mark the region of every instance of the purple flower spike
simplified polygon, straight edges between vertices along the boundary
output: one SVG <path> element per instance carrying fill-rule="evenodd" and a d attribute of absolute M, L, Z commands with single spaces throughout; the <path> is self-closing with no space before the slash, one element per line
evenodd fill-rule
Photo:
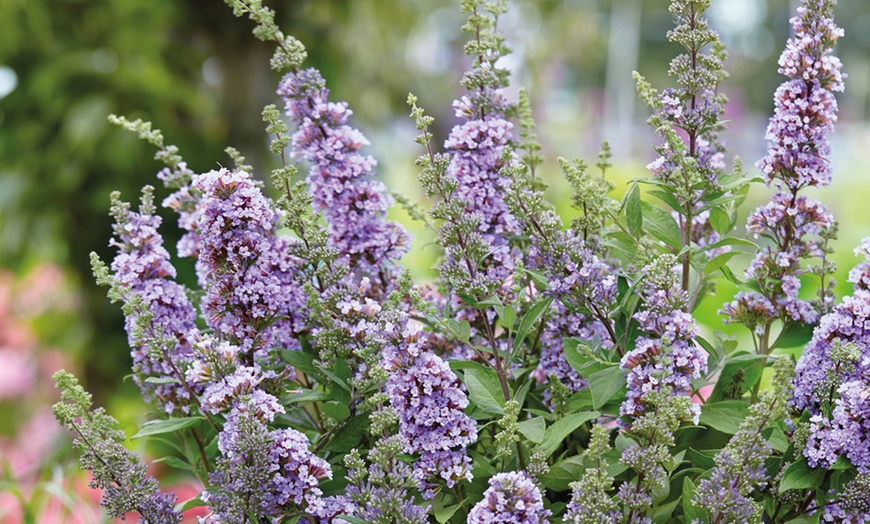
<path fill-rule="evenodd" d="M 489 487 L 484 493 L 484 498 L 473 507 L 468 516 L 468 524 L 496 524 L 500 523 L 523 524 L 538 524 L 547 523 L 551 512 L 544 508 L 543 499 L 541 492 L 537 485 L 523 472 L 507 472 L 495 475 L 489 481 Z"/>
<path fill-rule="evenodd" d="M 196 175 L 192 186 L 203 194 L 197 229 L 200 235 L 199 263 L 204 272 L 206 293 L 202 301 L 202 309 L 209 327 L 241 348 L 249 364 L 253 362 L 253 352 L 276 345 L 294 348 L 298 346 L 294 334 L 304 316 L 306 298 L 299 283 L 295 280 L 297 261 L 288 254 L 290 239 L 274 234 L 279 216 L 258 186 L 246 173 L 222 170 Z"/>
<path fill-rule="evenodd" d="M 760 336 L 766 337 L 774 320 L 812 324 L 818 321 L 819 313 L 814 305 L 798 297 L 800 286 L 799 276 L 806 272 L 801 261 L 824 255 L 822 242 L 832 237 L 835 230 L 833 218 L 822 204 L 797 193 L 805 187 L 828 187 L 831 181 L 830 148 L 828 137 L 837 119 L 837 102 L 833 93 L 844 90 L 841 62 L 832 54 L 833 45 L 844 32 L 832 22 L 835 0 L 805 0 L 791 21 L 794 31 L 779 61 L 779 72 L 790 78 L 775 91 L 775 114 L 770 120 L 765 137 L 768 142 L 767 154 L 758 164 L 769 186 L 778 190 L 768 204 L 759 207 L 748 217 L 747 230 L 770 239 L 772 244 L 759 250 L 746 274 L 758 283 L 759 291 L 746 292 L 721 310 L 727 322 L 743 322 L 758 306 L 772 307 L 774 311 L 764 323 L 754 316 L 752 326 Z M 823 304 L 827 304 L 828 297 L 823 297 Z"/>
<path fill-rule="evenodd" d="M 133 359 L 134 379 L 147 400 L 155 401 L 167 414 L 179 409 L 188 412 L 191 399 L 189 389 L 180 383 L 155 383 L 145 381 L 149 377 L 162 378 L 175 377 L 172 361 L 180 369 L 191 359 L 192 351 L 188 336 L 195 327 L 196 313 L 182 286 L 169 279 L 176 275 L 158 230 L 162 219 L 154 214 L 150 189 L 146 189 L 140 212 L 132 212 L 126 204 L 116 203 L 113 213 L 116 219 L 115 236 L 109 244 L 118 247 L 118 254 L 110 265 L 119 284 L 139 297 L 142 305 L 126 316 L 125 325 Z M 151 315 L 143 338 L 139 328 L 143 315 Z M 156 358 L 152 350 L 156 345 L 164 354 Z M 199 388 L 191 382 L 192 391 L 198 392 Z"/>
<path fill-rule="evenodd" d="M 397 261 L 406 253 L 410 246 L 410 237 L 406 230 L 396 223 L 385 220 L 386 212 L 394 204 L 385 186 L 372 178 L 376 160 L 359 152 L 369 142 L 359 131 L 347 124 L 352 112 L 344 102 L 338 103 L 329 102 L 324 80 L 316 69 L 308 69 L 287 74 L 279 85 L 278 93 L 285 101 L 287 113 L 298 127 L 292 141 L 295 155 L 299 155 L 312 165 L 307 179 L 315 210 L 322 213 L 327 223 L 331 243 L 341 254 L 351 257 L 351 266 L 360 266 L 370 274 L 378 275 L 384 264 Z"/>

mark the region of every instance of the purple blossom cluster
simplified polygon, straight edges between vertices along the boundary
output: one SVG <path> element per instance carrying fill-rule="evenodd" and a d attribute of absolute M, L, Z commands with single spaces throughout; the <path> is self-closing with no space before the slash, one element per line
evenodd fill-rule
<path fill-rule="evenodd" d="M 866 276 L 870 263 L 870 239 L 865 239 L 855 253 L 863 255 L 868 259 L 851 270 L 849 279 L 854 285 L 854 295 L 846 297 L 832 312 L 822 317 L 811 340 L 797 364 L 792 405 L 797 410 L 808 409 L 813 416 L 810 421 L 810 434 L 804 453 L 811 466 L 831 467 L 843 455 L 863 473 L 870 472 L 870 348 L 870 290 L 867 286 Z"/>
<path fill-rule="evenodd" d="M 167 414 L 179 409 L 189 413 L 190 392 L 187 386 L 179 381 L 162 383 L 148 382 L 147 377 L 180 379 L 173 368 L 182 368 L 191 357 L 190 332 L 195 329 L 196 312 L 187 297 L 184 288 L 172 280 L 176 273 L 169 261 L 169 255 L 163 246 L 163 240 L 158 230 L 162 219 L 154 213 L 150 198 L 150 190 L 147 190 L 139 213 L 132 212 L 127 205 L 116 203 L 114 232 L 116 236 L 109 243 L 119 249 L 111 267 L 120 286 L 139 297 L 140 306 L 127 313 L 125 323 L 133 360 L 134 379 L 147 400 L 155 401 Z M 150 316 L 147 329 L 141 329 L 140 324 L 146 315 Z"/>
<path fill-rule="evenodd" d="M 465 96 L 453 103 L 456 117 L 465 120 L 453 128 L 444 145 L 451 158 L 446 172 L 458 182 L 455 196 L 467 203 L 466 213 L 476 214 L 479 219 L 478 229 L 482 239 L 491 249 L 491 260 L 487 268 L 487 274 L 492 280 L 503 281 L 512 273 L 515 257 L 509 245 L 509 237 L 519 234 L 519 225 L 509 210 L 504 198 L 511 180 L 500 172 L 507 162 L 505 156 L 512 138 L 511 130 L 513 126 L 505 117 L 508 104 L 501 89 L 487 89 L 486 95 L 479 93 L 472 97 Z M 487 102 L 485 109 L 476 103 L 479 96 L 484 97 Z"/>
<path fill-rule="evenodd" d="M 829 419 L 819 414 L 810 419 L 811 436 L 804 451 L 810 466 L 831 467 L 842 454 L 862 473 L 870 473 L 870 381 L 866 378 L 862 380 L 853 380 L 842 384 L 837 390 L 838 397 L 834 402 L 834 408 Z"/>
<path fill-rule="evenodd" d="M 597 247 L 594 242 L 585 242 L 581 232 L 569 229 L 557 233 L 557 238 L 548 246 L 531 246 L 529 256 L 529 267 L 542 271 L 548 278 L 548 292 L 572 309 L 587 311 L 596 307 L 604 311 L 609 310 L 617 294 L 617 281 L 612 267 L 596 255 Z"/>
<path fill-rule="evenodd" d="M 468 524 L 545 524 L 551 512 L 544 507 L 542 494 L 539 487 L 523 472 L 507 472 L 497 474 L 489 480 L 489 487 L 484 493 L 484 498 L 473 507 L 468 516 Z"/>
<path fill-rule="evenodd" d="M 469 289 L 484 290 L 490 294 L 496 290 L 507 293 L 506 284 L 522 254 L 510 245 L 511 239 L 520 234 L 520 225 L 510 210 L 505 198 L 512 181 L 502 170 L 518 161 L 512 149 L 513 125 L 506 116 L 511 106 L 504 94 L 505 79 L 494 64 L 501 51 L 494 46 L 480 52 L 471 68 L 465 72 L 462 82 L 469 92 L 453 102 L 454 115 L 460 120 L 452 129 L 444 144 L 445 153 L 449 161 L 442 176 L 444 180 L 449 180 L 449 205 L 463 208 L 453 224 L 445 224 L 444 231 L 455 230 L 463 235 L 473 235 L 473 240 L 459 238 L 441 242 L 445 252 L 440 270 L 442 275 L 461 274 L 470 281 Z M 486 251 L 481 260 L 468 259 L 479 257 L 480 253 L 468 253 L 472 244 Z M 450 300 L 461 311 L 464 305 L 454 295 Z M 476 311 L 464 311 L 472 322 L 476 317 Z M 479 26 L 478 33 L 490 30 Z M 474 271 L 470 265 L 480 266 Z"/>
<path fill-rule="evenodd" d="M 749 494 L 755 486 L 762 485 L 768 481 L 768 476 L 764 461 L 770 456 L 772 448 L 769 443 L 758 435 L 747 436 L 745 432 L 735 437 L 741 446 L 734 449 L 726 448 L 719 452 L 715 458 L 716 464 L 709 478 L 705 478 L 700 481 L 693 503 L 707 510 L 710 516 L 710 522 L 751 522 L 753 517 L 758 511 L 758 506 Z"/>
<path fill-rule="evenodd" d="M 255 352 L 276 346 L 298 348 L 297 332 L 304 328 L 305 295 L 296 279 L 299 261 L 290 255 L 289 245 L 293 240 L 275 234 L 278 215 L 260 189 L 247 173 L 222 169 L 195 176 L 191 186 L 202 194 L 197 225 L 200 246 L 198 257 L 206 292 L 201 305 L 208 326 L 241 348 L 248 363 L 252 363 Z"/>
<path fill-rule="evenodd" d="M 324 498 L 321 507 L 313 513 L 314 522 L 340 524 L 348 521 L 340 517 L 347 516 L 373 523 L 388 522 L 400 522 L 406 524 L 424 524 L 428 522 L 428 507 L 417 505 L 405 487 L 414 474 L 411 467 L 401 460 L 389 459 L 389 466 L 383 465 L 382 457 L 374 458 L 376 462 L 366 468 L 355 452 L 351 452 L 348 474 L 349 483 L 343 494 Z M 379 449 L 373 449 L 369 456 L 380 455 Z M 393 436 L 385 439 L 399 441 L 401 437 Z M 300 522 L 307 522 L 304 518 Z"/>
<path fill-rule="evenodd" d="M 310 451 L 308 438 L 296 430 L 287 428 L 270 430 L 265 423 L 272 421 L 268 415 L 261 418 L 247 402 L 239 401 L 229 414 L 218 441 L 221 456 L 217 461 L 217 469 L 208 476 L 211 484 L 203 498 L 215 510 L 211 522 L 241 522 L 252 513 L 265 517 L 277 517 L 299 510 L 314 514 L 323 510 L 324 504 L 318 480 L 332 477 L 330 464 Z"/>
<path fill-rule="evenodd" d="M 398 261 L 410 248 L 410 236 L 399 224 L 385 220 L 387 211 L 394 203 L 382 182 L 371 179 L 376 160 L 359 152 L 368 142 L 361 132 L 347 124 L 352 112 L 344 102 L 336 103 L 327 101 L 329 92 L 320 73 L 313 68 L 287 74 L 279 84 L 278 93 L 285 101 L 287 113 L 298 127 L 292 138 L 294 155 L 299 155 L 312 165 L 307 179 L 315 210 L 321 212 L 328 225 L 330 243 L 342 254 L 351 257 L 351 265 L 378 277 L 385 263 Z"/>
<path fill-rule="evenodd" d="M 422 454 L 414 466 L 424 496 L 431 498 L 441 482 L 452 489 L 458 480 L 471 480 L 471 461 L 466 452 L 466 447 L 477 440 L 476 423 L 464 413 L 468 405 L 468 399 L 458 378 L 443 359 L 427 349 L 427 336 L 419 325 L 409 322 L 384 325 L 389 347 L 383 364 L 390 372 L 385 388 L 391 406 L 399 415 L 399 433 L 407 442 L 406 452 Z"/>
<path fill-rule="evenodd" d="M 797 410 L 809 409 L 813 414 L 819 414 L 823 403 L 830 403 L 840 385 L 851 382 L 870 382 L 870 291 L 865 280 L 870 268 L 870 239 L 865 239 L 855 253 L 865 255 L 868 260 L 856 266 L 850 273 L 848 280 L 854 284 L 854 294 L 847 297 L 828 314 L 822 317 L 810 341 L 797 364 L 792 405 Z M 849 351 L 844 351 L 844 346 L 851 346 L 851 356 Z"/>
<path fill-rule="evenodd" d="M 833 0 L 804 0 L 796 16 L 791 21 L 794 32 L 779 60 L 779 72 L 790 78 L 777 89 L 775 96 L 775 112 L 769 123 L 765 137 L 768 142 L 768 153 L 758 164 L 768 184 L 777 190 L 769 203 L 758 208 L 749 216 L 747 230 L 766 237 L 773 243 L 758 251 L 746 274 L 758 284 L 759 290 L 743 293 L 721 310 L 727 322 L 743 322 L 746 314 L 760 304 L 769 305 L 775 312 L 764 325 L 757 325 L 755 329 L 764 334 L 774 319 L 815 324 L 819 314 L 814 306 L 798 296 L 801 285 L 799 278 L 805 271 L 800 261 L 822 256 L 823 252 L 818 238 L 831 234 L 834 219 L 823 205 L 797 193 L 807 187 L 827 187 L 831 181 L 829 134 L 837 119 L 837 102 L 833 93 L 844 89 L 841 63 L 832 53 L 833 45 L 844 32 L 833 23 Z"/>
<path fill-rule="evenodd" d="M 322 505 L 318 479 L 332 476 L 329 464 L 309 451 L 309 439 L 295 429 L 269 429 L 268 425 L 286 411 L 277 398 L 267 390 L 282 378 L 275 371 L 261 369 L 258 364 L 246 365 L 241 348 L 211 335 L 203 335 L 194 345 L 196 357 L 187 370 L 187 379 L 201 387 L 200 405 L 206 414 L 226 413 L 226 419 L 218 436 L 218 469 L 209 477 L 213 485 L 208 491 L 211 505 L 215 511 L 217 522 L 234 522 L 237 516 L 253 510 L 261 515 L 279 515 L 293 508 L 316 512 Z M 252 488 L 256 487 L 256 495 L 247 494 Z"/>
<path fill-rule="evenodd" d="M 645 308 L 634 316 L 647 336 L 638 337 L 634 349 L 626 353 L 621 360 L 620 368 L 630 370 L 627 377 L 628 393 L 620 409 L 620 414 L 634 420 L 644 414 L 648 408 L 646 396 L 651 393 L 661 391 L 668 386 L 673 394 L 690 396 L 693 390 L 691 380 L 700 377 L 707 369 L 707 355 L 694 344 L 697 329 L 693 317 L 687 311 L 687 293 L 681 290 L 678 280 L 678 269 L 672 256 L 663 256 L 646 268 L 646 284 L 641 292 Z M 699 406 L 693 405 L 689 414 L 697 422 L 700 412 Z"/>

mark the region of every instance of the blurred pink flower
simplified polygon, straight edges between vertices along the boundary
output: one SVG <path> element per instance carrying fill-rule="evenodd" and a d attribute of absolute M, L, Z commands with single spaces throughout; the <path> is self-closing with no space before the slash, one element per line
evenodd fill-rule
<path fill-rule="evenodd" d="M 30 355 L 22 351 L 9 347 L 0 347 L 0 400 L 4 400 L 13 397 L 24 395 L 34 384 L 36 377 L 36 371 Z"/>
<path fill-rule="evenodd" d="M 710 385 L 704 386 L 699 389 L 697 394 L 693 396 L 692 401 L 694 403 L 700 405 L 704 404 L 711 394 L 714 388 L 714 385 Z"/>

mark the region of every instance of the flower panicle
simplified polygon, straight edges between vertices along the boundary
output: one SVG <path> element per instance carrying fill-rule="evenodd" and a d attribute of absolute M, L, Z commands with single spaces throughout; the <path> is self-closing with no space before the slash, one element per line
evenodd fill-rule
<path fill-rule="evenodd" d="M 806 187 L 828 187 L 831 181 L 831 149 L 828 136 L 833 130 L 838 109 L 834 93 L 844 89 L 841 63 L 833 54 L 833 46 L 843 32 L 833 21 L 834 0 L 804 0 L 791 22 L 794 32 L 780 58 L 780 73 L 790 78 L 777 89 L 774 96 L 775 110 L 765 134 L 768 145 L 767 154 L 757 165 L 769 186 L 776 190 L 769 203 L 758 208 L 748 217 L 747 230 L 770 239 L 770 245 L 760 248 L 747 271 L 747 276 L 758 284 L 759 290 L 745 293 L 722 309 L 726 322 L 740 322 L 745 318 L 742 313 L 761 303 L 774 309 L 765 324 L 755 324 L 762 341 L 761 352 L 767 352 L 766 341 L 771 323 L 779 318 L 785 323 L 815 324 L 828 307 L 829 297 L 824 288 L 834 267 L 826 258 L 828 253 L 827 242 L 836 236 L 836 222 L 823 204 L 798 193 Z M 800 276 L 808 272 L 805 262 L 814 259 L 822 259 L 817 272 L 822 283 L 819 305 L 798 297 L 801 286 Z"/>
<path fill-rule="evenodd" d="M 103 274 L 102 283 L 110 287 L 110 296 L 124 302 L 125 325 L 133 359 L 134 380 L 139 386 L 144 397 L 168 413 L 179 410 L 189 413 L 192 393 L 197 393 L 196 387 L 185 383 L 179 373 L 189 362 L 191 355 L 190 336 L 196 329 L 196 313 L 183 287 L 171 279 L 176 275 L 158 229 L 162 219 L 155 214 L 152 186 L 143 188 L 142 202 L 138 212 L 132 211 L 129 203 L 121 201 L 118 192 L 112 194 L 111 213 L 115 221 L 113 228 L 115 236 L 109 243 L 118 249 L 110 267 L 111 271 L 98 263 L 95 267 Z M 151 377 L 161 379 L 156 382 L 147 380 Z"/>
<path fill-rule="evenodd" d="M 179 524 L 183 516 L 175 507 L 178 498 L 172 493 L 160 493 L 156 479 L 147 475 L 146 467 L 135 454 L 125 448 L 122 443 L 125 438 L 124 433 L 116 428 L 118 422 L 101 408 L 92 409 L 92 398 L 79 383 L 77 377 L 61 369 L 52 376 L 61 394 L 61 400 L 53 406 L 55 416 L 59 423 L 75 434 L 73 445 L 81 454 L 80 463 L 82 469 L 92 471 L 93 475 L 89 484 L 91 488 L 103 490 L 102 505 L 110 517 L 123 518 L 126 513 L 133 512 L 139 513 L 146 522 L 157 524 Z"/>

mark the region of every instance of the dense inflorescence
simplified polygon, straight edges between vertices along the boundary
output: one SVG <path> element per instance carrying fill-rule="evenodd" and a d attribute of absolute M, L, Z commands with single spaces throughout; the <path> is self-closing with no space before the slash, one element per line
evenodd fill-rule
<path fill-rule="evenodd" d="M 870 331 L 865 330 L 870 312 L 870 289 L 865 278 L 870 269 L 870 239 L 865 239 L 855 253 L 868 259 L 854 268 L 849 275 L 849 282 L 854 283 L 854 293 L 821 319 L 797 366 L 793 406 L 798 410 L 808 409 L 817 415 L 822 403 L 831 401 L 836 390 L 844 383 L 852 381 L 866 381 L 870 376 L 870 353 L 867 348 L 870 344 Z"/>
<path fill-rule="evenodd" d="M 361 153 L 360 149 L 369 143 L 362 133 L 347 124 L 352 112 L 346 103 L 329 102 L 325 82 L 316 69 L 289 72 L 280 83 L 278 93 L 285 101 L 287 113 L 298 128 L 292 138 L 293 152 L 312 165 L 307 179 L 314 209 L 322 214 L 328 226 L 330 244 L 342 255 L 350 257 L 352 267 L 375 277 L 387 278 L 382 273 L 385 262 L 397 262 L 410 247 L 410 236 L 399 224 L 385 220 L 385 216 L 393 201 L 382 182 L 372 179 L 375 160 Z"/>
<path fill-rule="evenodd" d="M 707 369 L 707 354 L 694 344 L 697 328 L 692 315 L 686 312 L 687 295 L 679 287 L 679 270 L 673 257 L 661 256 L 646 269 L 646 280 L 642 295 L 646 309 L 635 314 L 635 318 L 647 335 L 637 338 L 634 349 L 626 353 L 621 360 L 621 368 L 629 370 L 627 378 L 629 389 L 626 399 L 619 412 L 630 419 L 639 417 L 649 409 L 647 395 L 667 387 L 675 394 L 691 396 L 693 390 L 691 380 L 700 377 Z M 694 404 L 686 416 L 697 421 L 701 409 Z"/>
<path fill-rule="evenodd" d="M 233 172 L 224 169 L 195 176 L 191 185 L 202 194 L 197 225 L 200 244 L 198 258 L 206 290 L 201 306 L 209 327 L 241 348 L 248 362 L 252 363 L 256 352 L 269 349 L 273 346 L 298 347 L 294 334 L 304 310 L 305 297 L 295 277 L 298 261 L 291 256 L 288 244 L 295 241 L 275 234 L 278 217 L 271 202 L 247 173 L 240 171 Z"/>
<path fill-rule="evenodd" d="M 508 472 L 495 475 L 489 481 L 489 487 L 484 494 L 484 499 L 472 508 L 468 516 L 468 522 L 472 524 L 541 524 L 546 523 L 551 512 L 544 508 L 541 490 L 524 472 Z"/>
<path fill-rule="evenodd" d="M 844 32 L 833 23 L 833 0 L 805 0 L 791 21 L 794 32 L 779 60 L 779 72 L 790 78 L 778 88 L 774 97 L 775 109 L 765 136 L 768 142 L 768 155 L 758 163 L 768 185 L 777 189 L 769 203 L 758 208 L 748 217 L 747 230 L 770 240 L 770 245 L 760 248 L 747 271 L 747 276 L 757 284 L 758 291 L 744 292 L 722 310 L 728 321 L 745 323 L 755 329 L 760 338 L 763 352 L 767 352 L 767 341 L 772 323 L 779 318 L 785 323 L 816 323 L 820 315 L 830 308 L 832 297 L 827 279 L 833 268 L 825 259 L 828 252 L 827 242 L 837 233 L 833 217 L 822 204 L 798 193 L 808 187 L 827 187 L 831 181 L 829 134 L 837 119 L 837 104 L 834 92 L 843 91 L 844 87 L 840 61 L 833 55 L 833 45 Z M 819 302 L 814 304 L 799 297 L 802 275 L 808 272 L 802 261 L 821 257 L 822 262 L 815 271 L 821 281 Z M 756 313 L 760 311 L 773 313 L 762 317 Z"/>
<path fill-rule="evenodd" d="M 162 219 L 155 214 L 152 197 L 152 189 L 149 185 L 143 192 L 142 204 L 138 213 L 131 211 L 129 205 L 120 201 L 118 194 L 113 194 L 114 237 L 110 244 L 118 248 L 118 253 L 111 265 L 112 275 L 110 284 L 117 298 L 127 301 L 125 326 L 132 351 L 134 378 L 146 399 L 155 401 L 167 414 L 179 409 L 188 412 L 192 391 L 179 374 L 191 357 L 190 333 L 195 329 L 196 312 L 188 299 L 184 288 L 171 279 L 176 275 L 158 230 Z M 176 379 L 169 382 L 148 382 L 149 377 L 159 380 Z"/>
<path fill-rule="evenodd" d="M 466 447 L 476 441 L 476 423 L 464 413 L 469 403 L 458 378 L 446 362 L 427 348 L 427 334 L 422 331 L 422 326 L 407 322 L 391 325 L 392 332 L 386 333 L 389 343 L 383 364 L 390 373 L 385 385 L 389 403 L 399 416 L 399 433 L 406 441 L 406 453 L 420 453 L 420 459 L 413 466 L 424 496 L 431 498 L 441 482 L 450 490 L 461 480 L 471 480 L 471 461 L 466 452 Z"/>

